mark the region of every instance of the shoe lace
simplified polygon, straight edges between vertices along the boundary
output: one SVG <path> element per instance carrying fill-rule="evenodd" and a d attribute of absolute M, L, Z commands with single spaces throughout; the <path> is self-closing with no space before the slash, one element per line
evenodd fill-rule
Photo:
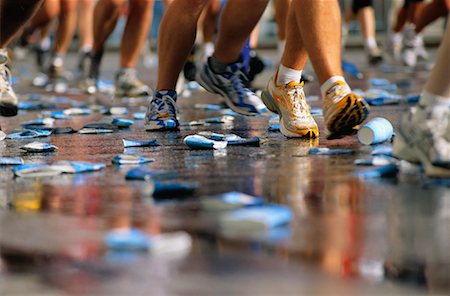
<path fill-rule="evenodd" d="M 151 119 L 158 119 L 172 117 L 176 116 L 175 102 L 171 97 L 166 95 L 161 98 L 157 97 L 154 97 L 151 103 L 152 109 L 151 115 Z"/>
<path fill-rule="evenodd" d="M 237 93 L 238 97 L 242 98 L 246 97 L 246 94 L 252 92 L 249 88 L 249 82 L 247 76 L 240 70 L 237 71 L 232 73 L 231 77 L 229 78 L 232 86 L 232 90 Z"/>
<path fill-rule="evenodd" d="M 0 92 L 2 92 L 2 93 L 10 91 L 11 87 L 11 74 L 10 70 L 5 66 L 7 65 L 0 65 Z"/>
<path fill-rule="evenodd" d="M 301 116 L 308 112 L 308 107 L 306 103 L 306 101 L 302 96 L 304 83 L 303 82 L 301 83 L 296 85 L 292 87 L 287 88 L 286 91 L 290 99 L 290 100 L 289 104 L 292 111 L 292 114 L 296 116 Z"/>

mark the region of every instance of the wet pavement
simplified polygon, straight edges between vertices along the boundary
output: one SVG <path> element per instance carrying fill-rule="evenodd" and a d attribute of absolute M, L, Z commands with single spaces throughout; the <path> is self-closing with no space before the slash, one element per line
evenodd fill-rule
<path fill-rule="evenodd" d="M 269 116 L 247 117 L 235 114 L 233 122 L 203 126 L 183 126 L 180 132 L 143 132 L 143 120 L 136 120 L 130 128 L 118 129 L 108 134 L 62 134 L 36 139 L 0 141 L 0 157 L 22 157 L 26 163 L 54 163 L 61 160 L 99 162 L 106 164 L 106 168 L 97 172 L 32 178 L 14 177 L 10 166 L 0 166 L 0 295 L 418 295 L 427 294 L 448 295 L 450 290 L 450 192 L 446 186 L 435 186 L 415 168 L 388 178 L 360 179 L 355 172 L 367 169 L 353 164 L 356 159 L 369 158 L 374 147 L 360 145 L 355 135 L 329 138 L 324 129 L 323 118 L 320 114 L 315 116 L 320 128 L 320 139 L 287 139 L 278 132 L 268 132 Z M 203 211 L 199 202 L 206 197 L 232 191 L 238 191 L 261 197 L 267 202 L 288 205 L 294 214 L 290 225 L 265 232 L 239 233 L 228 232 L 219 227 L 218 214 Z M 145 111 L 146 101 L 141 99 L 113 99 L 107 94 L 89 97 L 71 90 L 71 94 L 53 94 L 28 86 L 35 73 L 29 61 L 13 70 L 19 76 L 17 90 L 24 102 L 30 93 L 43 93 L 43 102 L 55 102 L 57 110 L 71 107 L 74 101 L 52 99 L 47 96 L 68 97 L 88 105 L 127 106 L 130 112 L 123 116 L 103 115 L 97 111 L 89 115 L 56 120 L 55 127 L 71 127 L 76 130 L 91 122 L 111 122 L 114 117 L 132 118 L 132 113 Z M 151 235 L 176 231 L 187 231 L 192 238 L 192 247 L 185 252 L 154 254 L 108 250 L 105 244 L 105 234 L 112 230 L 137 228 Z M 168 181 L 193 183 L 198 187 L 192 195 L 152 196 L 154 182 L 125 180 L 125 175 L 133 166 L 112 165 L 111 160 L 121 153 L 141 155 L 156 160 L 138 167 L 173 172 Z M 353 51 L 347 55 L 361 67 L 365 75 L 363 80 L 348 78 L 353 88 L 368 89 L 370 78 L 383 77 L 393 82 L 403 79 L 411 79 L 412 84 L 398 92 L 405 96 L 419 94 L 428 73 L 423 69 L 411 73 L 398 67 L 395 73 L 383 73 L 383 68 L 368 68 L 361 51 Z M 235 133 L 243 137 L 261 137 L 261 147 L 228 147 L 222 150 L 192 150 L 183 143 L 183 137 L 205 130 L 221 133 Z M 223 116 L 223 110 L 199 110 L 193 106 L 198 103 L 219 104 L 218 97 L 199 90 L 191 90 L 179 99 L 181 122 Z M 381 116 L 390 120 L 395 128 L 401 116 L 411 104 L 372 107 L 371 118 Z M 20 127 L 21 122 L 38 118 L 42 111 L 21 111 L 17 118 L 0 118 L 2 129 L 8 134 Z M 56 145 L 59 149 L 49 153 L 24 153 L 19 147 L 36 140 Z M 345 148 L 354 150 L 354 154 L 329 156 L 307 155 L 312 147 Z M 124 148 L 122 138 L 145 140 L 156 139 L 161 146 Z M 103 65 L 104 79 L 113 79 L 117 54 L 111 53 Z M 142 78 L 151 85 L 155 84 L 155 69 L 141 68 Z M 263 87 L 272 72 L 268 70 L 256 80 L 255 86 Z M 305 88 L 308 95 L 318 95 L 318 83 L 309 83 Z M 309 103 L 313 108 L 320 108 L 321 101 L 310 96 Z M 271 58 L 274 52 L 266 52 Z"/>

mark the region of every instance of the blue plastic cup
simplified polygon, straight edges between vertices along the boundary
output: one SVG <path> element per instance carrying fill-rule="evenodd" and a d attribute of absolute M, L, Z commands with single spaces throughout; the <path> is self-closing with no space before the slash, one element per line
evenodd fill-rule
<path fill-rule="evenodd" d="M 372 120 L 362 127 L 358 132 L 358 138 L 361 143 L 365 145 L 371 145 L 381 143 L 387 141 L 391 139 L 394 133 L 392 124 L 385 118 L 377 117 Z"/>

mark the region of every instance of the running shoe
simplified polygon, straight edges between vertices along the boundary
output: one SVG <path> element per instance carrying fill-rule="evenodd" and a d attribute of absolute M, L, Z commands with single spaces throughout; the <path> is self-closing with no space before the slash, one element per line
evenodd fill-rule
<path fill-rule="evenodd" d="M 420 105 L 411 109 L 402 119 L 393 144 L 393 154 L 397 157 L 412 162 L 421 163 L 424 167 L 426 175 L 433 177 L 450 177 L 450 105 L 441 105 L 430 107 L 425 107 Z"/>
<path fill-rule="evenodd" d="M 147 96 L 151 95 L 151 91 L 150 87 L 141 82 L 137 77 L 136 69 L 125 69 L 127 70 L 122 70 L 117 73 L 116 78 L 115 85 L 116 89 L 114 94 L 119 97 L 138 97 Z"/>
<path fill-rule="evenodd" d="M 421 34 L 416 34 L 413 26 L 409 26 L 405 29 L 404 33 L 401 54 L 402 61 L 407 67 L 412 67 L 416 66 L 418 59 L 427 60 L 428 58 L 428 54 L 424 47 L 423 38 Z"/>
<path fill-rule="evenodd" d="M 11 75 L 10 71 L 7 67 L 6 63 L 7 63 L 8 59 L 7 55 L 0 53 L 0 115 L 9 117 L 17 115 L 18 111 L 18 99 L 14 91 L 11 86 Z"/>
<path fill-rule="evenodd" d="M 366 50 L 368 51 L 368 61 L 370 65 L 376 65 L 382 62 L 383 60 L 383 58 L 381 50 L 377 47 Z"/>
<path fill-rule="evenodd" d="M 391 34 L 386 40 L 385 46 L 386 50 L 387 53 L 391 55 L 395 62 L 396 61 L 401 61 L 402 42 L 402 38 L 395 34 Z"/>
<path fill-rule="evenodd" d="M 336 81 L 326 92 L 323 110 L 326 127 L 332 133 L 349 131 L 364 121 L 367 117 L 369 113 L 369 107 L 362 97 L 356 94 L 352 93 L 350 89 L 346 83 L 342 81 Z"/>
<path fill-rule="evenodd" d="M 318 137 L 319 132 L 317 124 L 310 113 L 308 105 L 306 102 L 305 95 L 303 88 L 303 83 L 297 83 L 293 81 L 287 84 L 279 86 L 275 85 L 276 75 L 271 78 L 266 88 L 262 94 L 262 99 L 268 109 L 280 116 L 280 131 L 287 137 L 306 137 L 313 138 Z"/>
<path fill-rule="evenodd" d="M 145 121 L 144 126 L 147 131 L 166 130 L 178 130 L 179 126 L 179 123 L 176 116 L 176 105 L 177 93 L 172 90 L 167 90 L 163 91 L 157 91 L 152 97 L 147 110 L 145 117 Z"/>
<path fill-rule="evenodd" d="M 226 70 L 222 73 L 215 73 L 210 66 L 210 59 L 197 74 L 196 78 L 198 83 L 204 87 L 208 91 L 221 95 L 224 99 L 229 108 L 238 113 L 246 115 L 254 115 L 265 112 L 264 104 L 258 96 L 248 88 L 248 79 L 242 70 L 244 66 L 239 62 L 227 65 Z"/>

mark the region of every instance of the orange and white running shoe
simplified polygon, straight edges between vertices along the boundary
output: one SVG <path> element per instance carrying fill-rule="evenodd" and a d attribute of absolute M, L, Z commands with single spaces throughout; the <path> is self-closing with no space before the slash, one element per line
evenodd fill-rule
<path fill-rule="evenodd" d="M 276 75 L 271 78 L 266 88 L 262 94 L 262 99 L 268 109 L 280 116 L 280 131 L 287 137 L 306 137 L 313 138 L 318 137 L 319 133 L 317 124 L 311 114 L 306 101 L 303 89 L 303 83 L 298 83 L 293 81 L 287 84 L 279 86 L 276 85 Z"/>
<path fill-rule="evenodd" d="M 369 106 L 362 97 L 356 94 L 352 93 L 350 89 L 346 83 L 342 81 L 336 81 L 326 92 L 324 102 L 323 110 L 326 127 L 332 133 L 348 131 L 360 124 L 366 119 L 369 113 Z"/>

